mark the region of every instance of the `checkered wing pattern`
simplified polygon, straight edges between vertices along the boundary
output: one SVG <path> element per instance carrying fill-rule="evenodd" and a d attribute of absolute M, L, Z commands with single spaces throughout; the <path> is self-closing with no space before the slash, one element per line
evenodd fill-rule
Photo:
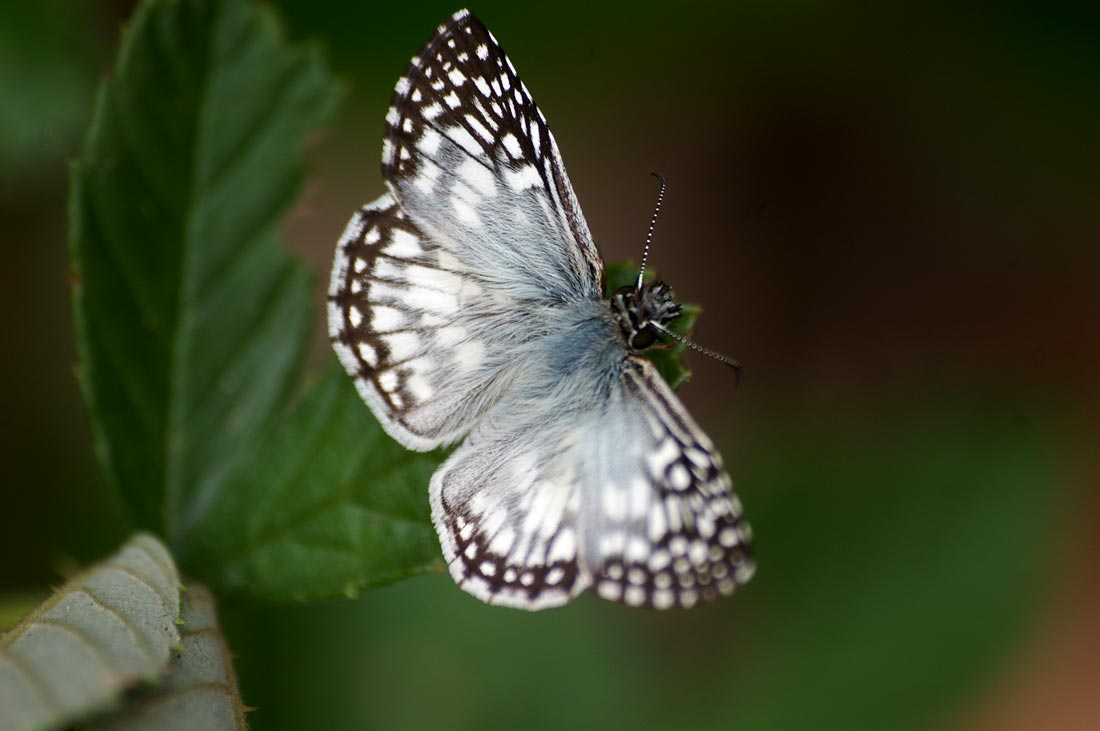
<path fill-rule="evenodd" d="M 689 606 L 730 594 L 751 578 L 755 565 L 750 549 L 751 531 L 736 495 L 731 493 L 732 483 L 711 440 L 699 428 L 649 360 L 632 356 L 623 373 L 620 389 L 612 395 L 601 431 L 592 435 L 591 450 L 577 461 L 587 467 L 583 557 L 596 593 L 606 599 L 658 609 Z"/>
<path fill-rule="evenodd" d="M 493 411 L 432 479 L 433 517 L 453 576 L 464 589 L 487 602 L 530 609 L 561 605 L 587 587 L 606 599 L 653 609 L 685 608 L 729 594 L 751 577 L 755 566 L 750 549 L 751 532 L 717 452 L 648 360 L 631 357 L 624 365 L 618 379 L 594 409 L 589 395 L 533 406 L 520 417 L 506 402 L 498 419 Z"/>
<path fill-rule="evenodd" d="M 557 302 L 602 295 L 603 266 L 564 168 L 558 146 L 542 114 L 497 41 L 479 20 L 463 9 L 454 15 L 413 59 L 397 85 L 387 117 L 383 149 L 382 172 L 395 199 L 426 233 L 446 245 L 459 260 L 520 300 Z"/>
<path fill-rule="evenodd" d="M 339 359 L 387 433 L 410 449 L 426 450 L 461 437 L 495 398 L 506 381 L 504 371 L 514 363 L 514 349 L 523 343 L 528 329 L 516 326 L 516 337 L 501 339 L 500 335 L 524 317 L 509 296 L 490 286 L 414 222 L 388 194 L 357 212 L 341 237 L 331 276 L 328 309 L 329 335 Z"/>

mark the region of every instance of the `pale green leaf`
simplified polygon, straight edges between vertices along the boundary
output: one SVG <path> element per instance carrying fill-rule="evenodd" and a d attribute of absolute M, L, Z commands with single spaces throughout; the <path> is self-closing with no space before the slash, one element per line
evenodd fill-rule
<path fill-rule="evenodd" d="M 178 574 L 170 554 L 154 537 L 139 533 L 114 556 L 73 578 L 10 632 L 0 637 L 0 729 L 7 731 L 28 731 L 61 727 L 115 703 L 124 691 L 140 682 L 158 679 L 169 659 L 170 648 L 181 639 L 176 622 L 180 614 Z"/>
<path fill-rule="evenodd" d="M 200 584 L 187 584 L 182 604 L 181 648 L 174 652 L 163 683 L 158 687 L 145 690 L 131 698 L 120 711 L 87 726 L 87 731 L 242 731 L 247 728 L 230 652 L 218 624 L 216 604 L 212 595 Z"/>

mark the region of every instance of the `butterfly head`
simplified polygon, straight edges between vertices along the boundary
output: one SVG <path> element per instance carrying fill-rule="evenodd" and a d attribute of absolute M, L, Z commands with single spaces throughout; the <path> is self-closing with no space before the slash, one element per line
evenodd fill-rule
<path fill-rule="evenodd" d="M 633 286 L 623 287 L 613 294 L 611 300 L 612 310 L 629 348 L 637 351 L 644 350 L 654 344 L 660 331 L 680 315 L 681 306 L 674 301 L 671 288 L 661 280 L 642 286 L 640 290 Z"/>

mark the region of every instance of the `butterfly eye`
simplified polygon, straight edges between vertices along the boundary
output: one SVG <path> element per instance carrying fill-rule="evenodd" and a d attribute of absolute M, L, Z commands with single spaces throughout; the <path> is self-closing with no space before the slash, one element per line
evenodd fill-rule
<path fill-rule="evenodd" d="M 655 336 L 652 330 L 646 327 L 636 333 L 631 340 L 631 347 L 636 350 L 642 350 L 647 348 L 655 342 Z"/>

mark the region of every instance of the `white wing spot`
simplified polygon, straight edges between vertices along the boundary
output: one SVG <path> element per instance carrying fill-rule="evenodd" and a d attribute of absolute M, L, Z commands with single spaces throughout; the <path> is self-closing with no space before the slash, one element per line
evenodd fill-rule
<path fill-rule="evenodd" d="M 508 170 L 505 171 L 507 181 L 512 189 L 518 192 L 533 187 L 542 187 L 542 180 L 537 169 L 534 165 L 528 164 L 516 171 Z"/>
<path fill-rule="evenodd" d="M 451 200 L 452 206 L 461 221 L 470 226 L 480 226 L 480 220 L 475 210 L 467 202 L 456 196 L 452 196 Z"/>
<path fill-rule="evenodd" d="M 378 362 L 377 353 L 375 349 L 369 344 L 361 341 L 357 346 L 357 348 L 360 358 L 372 368 L 376 367 Z"/>
<path fill-rule="evenodd" d="M 443 138 L 436 130 L 428 128 L 417 142 L 416 145 L 419 150 L 429 157 L 435 155 L 438 151 Z"/>
<path fill-rule="evenodd" d="M 668 531 L 668 527 L 664 508 L 661 504 L 656 504 L 651 507 L 648 516 L 648 533 L 650 540 L 655 542 L 661 539 Z"/>
<path fill-rule="evenodd" d="M 382 373 L 378 377 L 379 387 L 386 392 L 392 392 L 397 388 L 398 382 L 398 376 L 394 371 L 390 370 Z"/>
<path fill-rule="evenodd" d="M 702 565 L 705 563 L 707 556 L 707 544 L 701 540 L 696 540 L 691 543 L 689 550 L 689 560 L 696 565 Z"/>
<path fill-rule="evenodd" d="M 611 581 L 602 581 L 597 588 L 597 593 L 603 598 L 612 601 L 617 601 L 621 597 L 622 591 L 622 586 Z"/>
<path fill-rule="evenodd" d="M 431 398 L 434 394 L 434 390 L 425 378 L 419 374 L 415 374 L 408 379 L 406 386 L 412 396 L 418 401 L 422 402 Z"/>
<path fill-rule="evenodd" d="M 424 118 L 429 121 L 433 120 L 440 115 L 443 111 L 442 105 L 437 101 L 429 105 L 422 108 L 421 113 Z"/>
<path fill-rule="evenodd" d="M 456 363 L 460 370 L 465 371 L 471 371 L 477 368 L 482 364 L 484 356 L 484 345 L 480 341 L 468 340 L 457 345 L 454 352 Z"/>
<path fill-rule="evenodd" d="M 385 253 L 400 258 L 409 258 L 416 257 L 424 252 L 419 245 L 419 237 L 412 233 L 402 229 L 394 229 L 391 236 L 391 242 L 384 250 Z"/>
<path fill-rule="evenodd" d="M 648 562 L 649 568 L 653 571 L 658 571 L 668 566 L 671 561 L 670 553 L 664 549 L 656 549 L 651 555 Z"/>
<path fill-rule="evenodd" d="M 488 144 L 492 144 L 494 140 L 494 136 L 477 117 L 472 114 L 467 114 L 463 116 L 467 122 L 482 139 Z"/>
<path fill-rule="evenodd" d="M 687 469 L 681 464 L 678 463 L 672 466 L 668 476 L 669 482 L 672 488 L 681 491 L 687 489 L 691 484 L 691 477 Z"/>
<path fill-rule="evenodd" d="M 648 546 L 645 540 L 636 536 L 632 536 L 627 543 L 624 556 L 628 561 L 635 562 L 640 562 L 645 561 L 649 552 Z"/>
<path fill-rule="evenodd" d="M 522 155 L 522 149 L 517 137 L 512 133 L 507 133 L 501 140 L 501 141 L 509 155 L 514 159 L 519 159 Z"/>
<path fill-rule="evenodd" d="M 718 534 L 718 540 L 721 545 L 727 547 L 731 547 L 738 544 L 739 538 L 736 530 L 731 527 L 726 527 Z"/>
<path fill-rule="evenodd" d="M 421 342 L 419 337 L 415 334 L 403 332 L 386 335 L 382 337 L 389 351 L 390 357 L 392 361 L 404 361 L 413 357 L 420 349 Z M 385 389 L 389 391 L 393 389 Z"/>
<path fill-rule="evenodd" d="M 551 546 L 547 561 L 551 563 L 570 560 L 576 555 L 576 545 L 575 534 L 573 530 L 569 528 L 563 528 Z"/>
<path fill-rule="evenodd" d="M 516 534 L 514 529 L 506 526 L 495 534 L 489 545 L 489 551 L 500 556 L 506 556 L 511 549 L 515 539 Z"/>
<path fill-rule="evenodd" d="M 449 128 L 447 132 L 451 139 L 472 156 L 477 157 L 483 157 L 484 150 L 472 135 L 462 125 Z"/>

